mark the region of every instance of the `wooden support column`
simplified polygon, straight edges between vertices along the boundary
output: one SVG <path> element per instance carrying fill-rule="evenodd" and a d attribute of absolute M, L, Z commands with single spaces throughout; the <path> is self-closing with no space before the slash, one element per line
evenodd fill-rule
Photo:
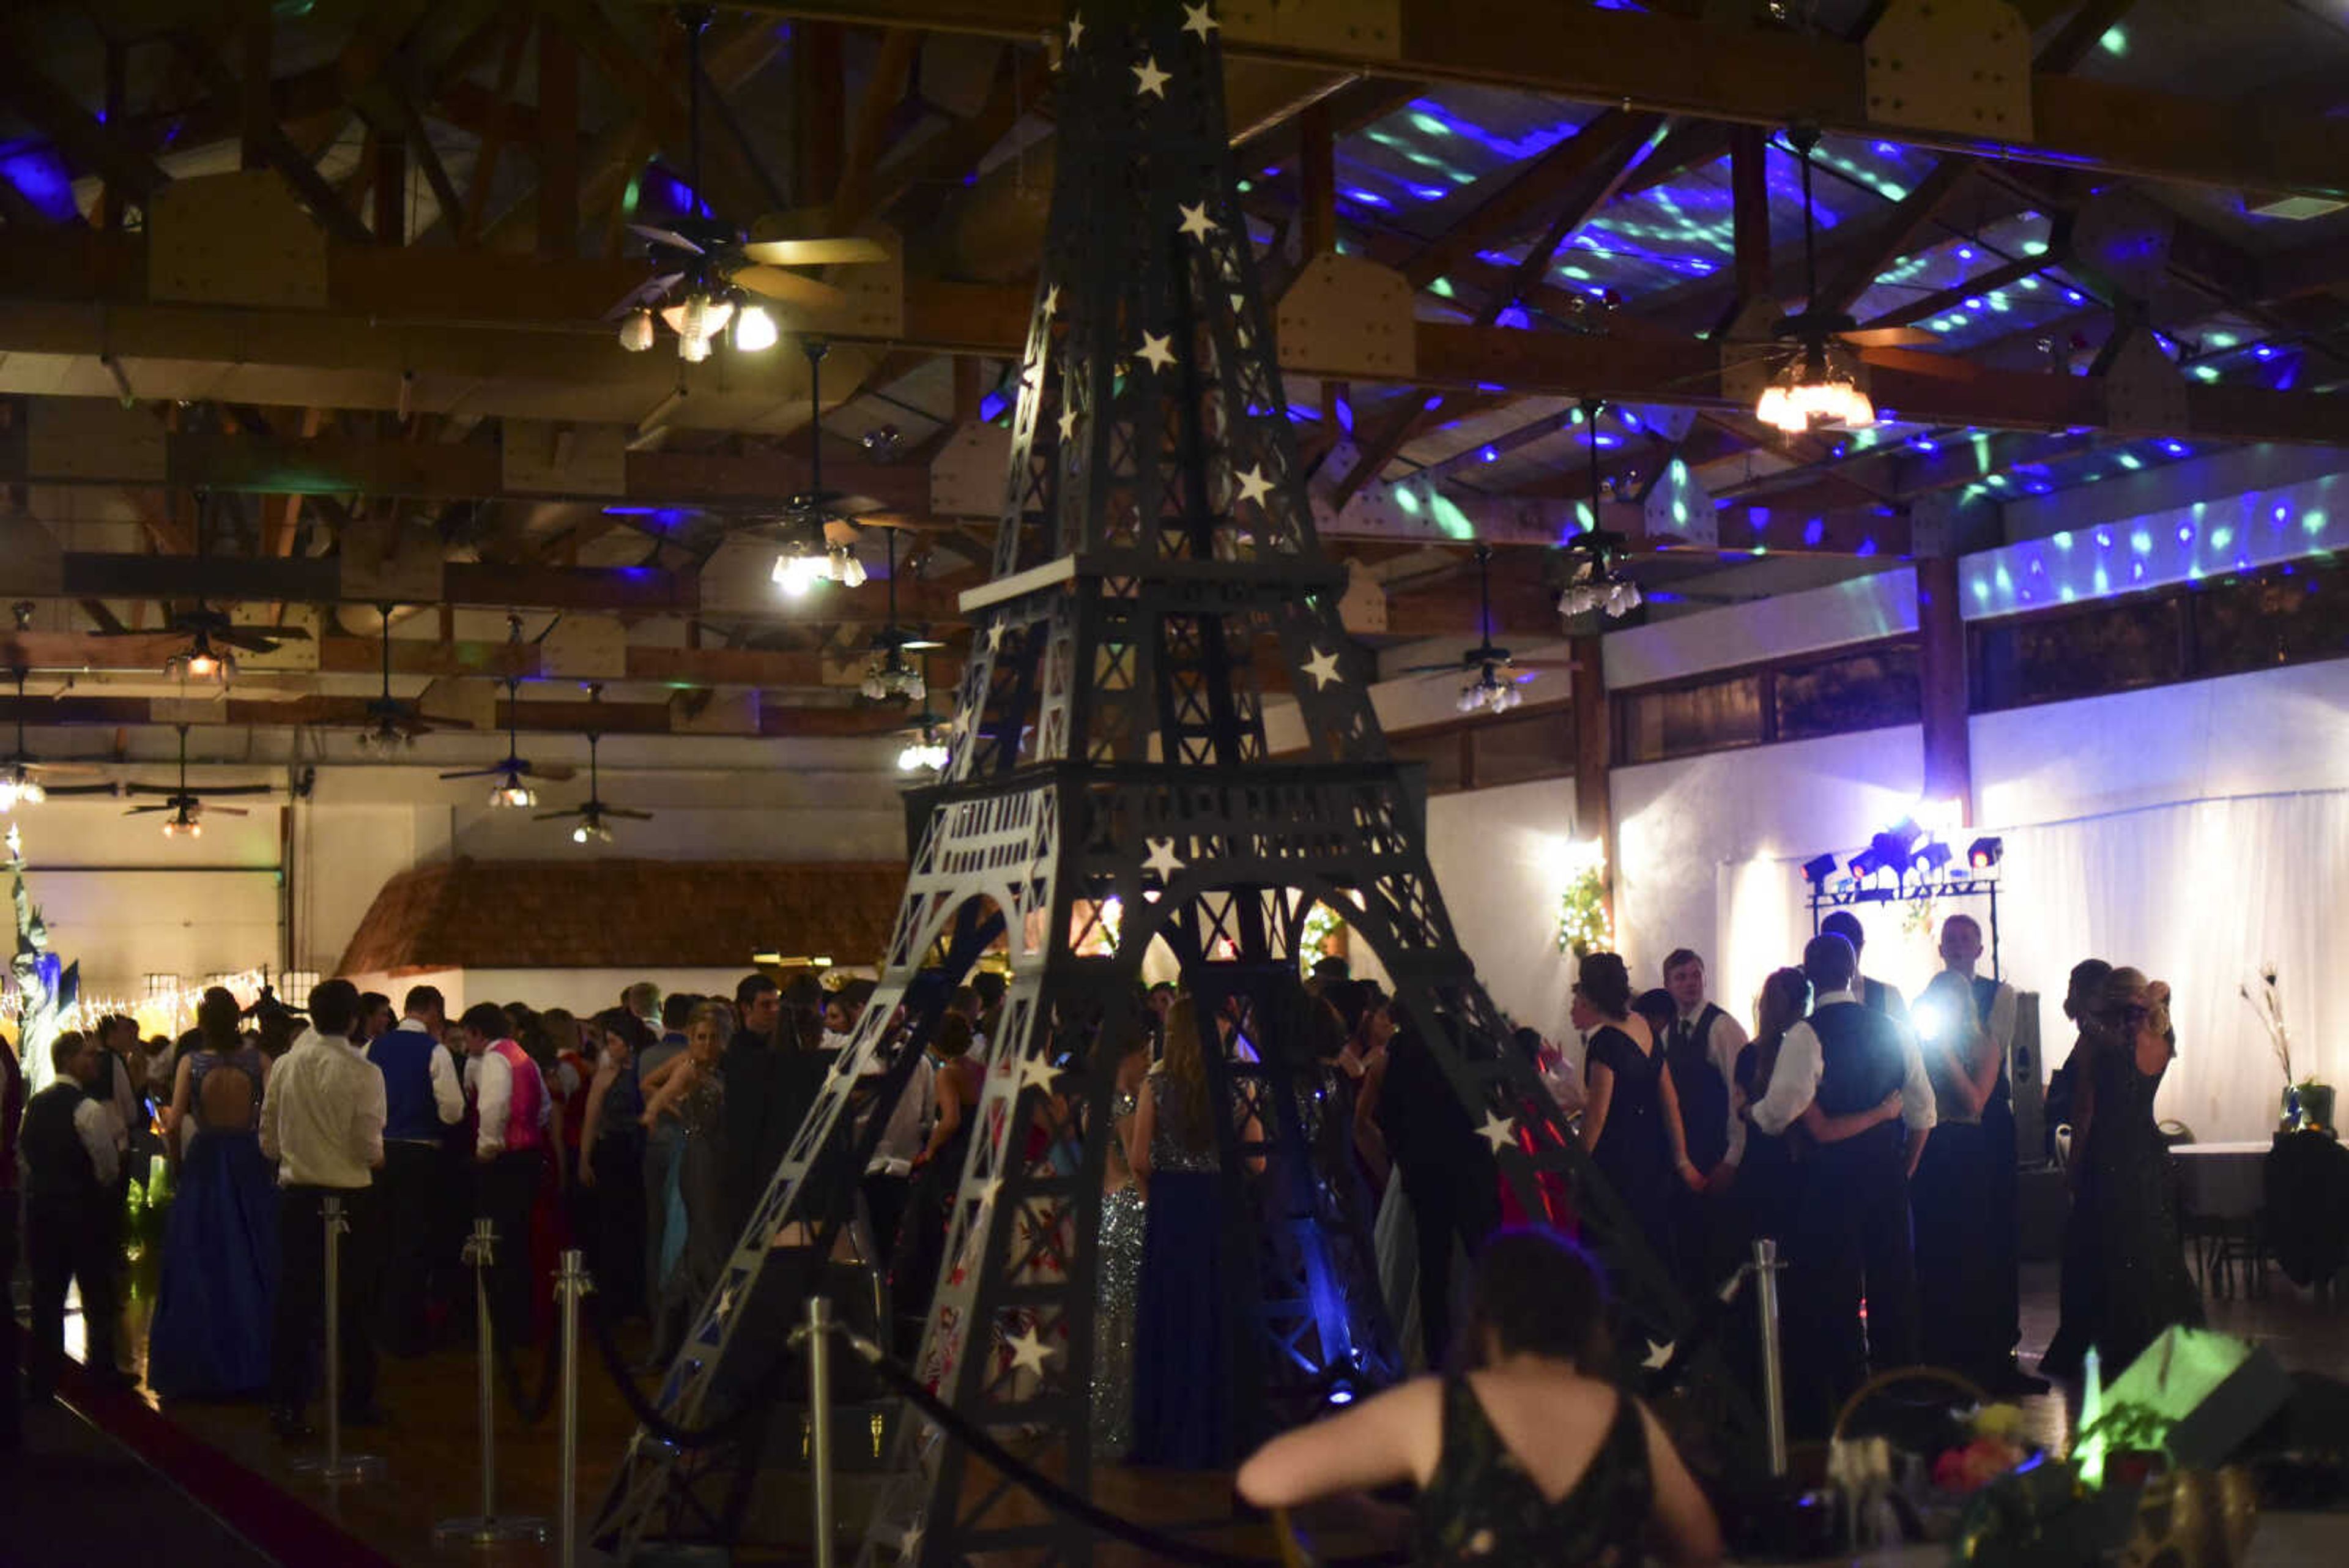
<path fill-rule="evenodd" d="M 837 23 L 802 21 L 794 26 L 792 43 L 794 121 L 792 203 L 801 208 L 829 207 L 839 192 L 845 155 L 845 100 L 843 31 Z"/>
<path fill-rule="evenodd" d="M 405 138 L 394 131 L 382 131 L 372 139 L 374 170 L 372 179 L 374 229 L 378 244 L 396 247 L 405 244 L 407 234 L 407 164 Z"/>
<path fill-rule="evenodd" d="M 1958 562 L 1953 556 L 1920 556 L 1915 568 L 1920 639 L 1920 673 L 1923 758 L 1923 796 L 1929 801 L 1957 800 L 1968 825 L 1973 821 L 1969 729 L 1970 687 L 1965 628 L 1961 618 Z"/>
<path fill-rule="evenodd" d="M 1572 660 L 1570 716 L 1573 726 L 1577 838 L 1599 844 L 1605 857 L 1604 890 L 1610 925 L 1614 920 L 1618 883 L 1617 849 L 1609 783 L 1612 719 L 1604 677 L 1601 636 L 1583 635 L 1569 639 Z"/>
<path fill-rule="evenodd" d="M 1771 241 L 1766 180 L 1767 140 L 1764 128 L 1740 124 L 1730 129 L 1735 292 L 1738 305 L 1771 295 Z"/>
<path fill-rule="evenodd" d="M 1334 130 L 1327 99 L 1318 99 L 1302 109 L 1299 119 L 1299 163 L 1302 248 L 1306 261 L 1335 247 L 1337 234 L 1335 205 Z"/>
<path fill-rule="evenodd" d="M 575 254 L 580 222 L 578 130 L 579 111 L 579 74 L 576 45 L 569 33 L 558 26 L 543 25 L 538 29 L 538 155 L 540 180 L 536 208 L 536 254 L 544 258 L 568 257 Z"/>
<path fill-rule="evenodd" d="M 277 131 L 273 97 L 271 53 L 273 16 L 270 0 L 242 0 L 238 26 L 240 84 L 240 169 L 251 171 L 271 166 L 270 148 Z"/>

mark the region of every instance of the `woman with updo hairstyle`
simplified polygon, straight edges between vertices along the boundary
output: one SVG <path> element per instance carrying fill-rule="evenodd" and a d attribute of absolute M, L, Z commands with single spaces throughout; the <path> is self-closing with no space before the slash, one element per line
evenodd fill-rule
<path fill-rule="evenodd" d="M 1663 1064 L 1663 1053 L 1648 1023 L 1633 1012 L 1630 976 L 1621 958 L 1609 951 L 1583 956 L 1570 1002 L 1570 1021 L 1586 1037 L 1586 1106 L 1581 1130 L 1583 1146 L 1650 1244 L 1671 1268 L 1673 1254 L 1671 1202 L 1675 1180 L 1694 1191 L 1703 1180 L 1688 1158 L 1677 1094 Z"/>
<path fill-rule="evenodd" d="M 2061 1156 L 2066 1182 L 2076 1188 L 2085 1152 L 2077 1121 L 2087 1113 L 2090 1098 L 2088 1064 L 2093 1056 L 2089 1021 L 2114 965 L 2091 957 L 2072 968 L 2062 1009 L 2076 1029 L 2075 1046 L 2049 1081 L 2045 1100 L 2046 1152 L 2052 1160 Z M 2081 1372 L 2095 1311 L 2096 1238 L 2085 1210 L 2076 1200 L 2067 1206 L 2062 1231 L 2059 1294 L 2059 1326 L 2038 1366 L 2042 1376 L 2070 1379 Z M 2058 1147 L 2057 1129 L 2064 1129 L 2069 1142 Z"/>
<path fill-rule="evenodd" d="M 2109 972 L 2087 1016 L 2085 1075 L 2075 1102 L 2071 1166 L 2075 1178 L 2074 1211 L 2085 1227 L 2077 1259 L 2067 1251 L 2065 1268 L 2085 1270 L 2081 1289 L 2065 1288 L 2066 1329 L 2075 1304 L 2082 1311 L 2084 1339 L 2096 1347 L 2106 1368 L 2124 1369 L 2168 1325 L 2203 1324 L 2200 1294 L 2187 1269 L 2168 1147 L 2158 1128 L 2153 1100 L 2174 1052 L 2168 1012 L 2168 987 L 2127 967 Z"/>
<path fill-rule="evenodd" d="M 1719 1562 L 1722 1542 L 1712 1511 L 1655 1417 L 1617 1386 L 1605 1324 L 1607 1296 L 1598 1268 L 1579 1248 L 1543 1227 L 1507 1229 L 1490 1238 L 1475 1261 L 1460 1370 L 1415 1379 L 1268 1442 L 1237 1472 L 1237 1488 L 1255 1506 L 1290 1508 L 1318 1498 L 1408 1481 L 1417 1489 L 1411 1559 L 1416 1564 L 1617 1563 L 1653 1560 L 1680 1568 Z"/>
<path fill-rule="evenodd" d="M 1746 1118 L 1745 1151 L 1733 1191 L 1739 1196 L 1750 1233 L 1784 1239 L 1788 1235 L 1793 1213 L 1799 1137 L 1791 1127 L 1782 1135 L 1767 1134 L 1751 1121 L 1750 1109 L 1766 1095 L 1785 1033 L 1810 1012 L 1813 989 L 1806 971 L 1790 966 L 1773 971 L 1765 980 L 1756 1003 L 1755 1026 L 1752 1040 L 1741 1049 L 1733 1071 L 1738 1115 Z"/>

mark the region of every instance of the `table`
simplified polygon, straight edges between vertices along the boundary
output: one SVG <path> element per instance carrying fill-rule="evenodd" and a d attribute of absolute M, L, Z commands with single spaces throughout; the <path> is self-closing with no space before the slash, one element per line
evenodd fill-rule
<path fill-rule="evenodd" d="M 2349 1538 L 2349 1514 L 2276 1511 L 2262 1513 L 2247 1553 L 2243 1568 L 2337 1568 L 2343 1558 L 2343 1542 Z M 1820 1560 L 1813 1568 L 1947 1568 L 1950 1549 L 1945 1543 L 1928 1543 Z"/>
<path fill-rule="evenodd" d="M 2200 1218 L 2220 1220 L 2247 1219 L 2264 1207 L 2264 1162 L 2271 1148 L 2271 1140 L 2174 1145 L 2170 1150 L 2181 1176 L 2180 1194 L 2185 1212 Z"/>

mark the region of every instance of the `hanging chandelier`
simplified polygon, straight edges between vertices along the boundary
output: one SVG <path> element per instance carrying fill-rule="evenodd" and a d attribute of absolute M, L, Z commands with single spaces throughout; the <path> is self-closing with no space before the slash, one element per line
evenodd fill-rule
<path fill-rule="evenodd" d="M 1523 700 L 1521 689 L 1515 683 L 1501 677 L 1495 664 L 1485 663 L 1481 667 L 1477 676 L 1463 687 L 1456 701 L 1456 708 L 1462 714 L 1474 714 L 1484 711 L 1498 715 L 1517 707 Z"/>
<path fill-rule="evenodd" d="M 226 685 L 234 680 L 238 669 L 233 652 L 213 649 L 205 632 L 199 630 L 187 649 L 171 655 L 164 663 L 163 673 L 167 680 L 207 681 Z"/>
<path fill-rule="evenodd" d="M 1813 338 L 1794 351 L 1760 396 L 1754 414 L 1762 422 L 1789 434 L 1803 434 L 1816 422 L 1853 430 L 1872 426 L 1877 421 L 1871 399 L 1858 385 L 1850 355 L 1825 338 Z"/>
<path fill-rule="evenodd" d="M 872 701 L 900 701 L 916 702 L 926 700 L 927 689 L 921 670 L 906 660 L 897 646 L 874 650 L 867 662 L 861 688 L 863 696 Z"/>
<path fill-rule="evenodd" d="M 1599 527 L 1603 493 L 1599 458 L 1599 418 L 1604 404 L 1588 400 L 1582 406 L 1589 436 L 1588 454 L 1590 483 L 1589 527 L 1568 542 L 1568 550 L 1576 562 L 1567 587 L 1562 590 L 1556 607 L 1565 617 L 1601 610 L 1613 618 L 1627 616 L 1644 601 L 1637 581 L 1614 567 L 1613 561 L 1626 551 L 1624 536 Z"/>

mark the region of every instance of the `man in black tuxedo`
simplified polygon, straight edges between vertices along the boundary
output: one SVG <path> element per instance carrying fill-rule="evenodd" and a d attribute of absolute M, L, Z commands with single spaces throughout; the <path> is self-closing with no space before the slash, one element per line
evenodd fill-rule
<path fill-rule="evenodd" d="M 1904 1025 L 1861 1003 L 1853 989 L 1857 958 L 1843 936 L 1825 931 L 1806 944 L 1803 965 L 1818 998 L 1811 1016 L 1786 1032 L 1766 1093 L 1751 1113 L 1755 1127 L 1775 1137 L 1799 1120 L 1816 1143 L 1803 1168 L 1802 1207 L 1791 1241 L 1789 1348 L 1797 1367 L 1787 1386 L 1804 1404 L 1795 1414 L 1813 1430 L 1864 1381 L 1868 1371 L 1908 1365 L 1917 1356 L 1917 1314 L 1908 1187 L 1935 1119 L 1934 1097 L 1915 1038 Z M 1888 1097 L 1899 1096 L 1899 1124 L 1881 1118 Z M 1859 1316 L 1864 1293 L 1868 1316 L 1864 1348 Z"/>

